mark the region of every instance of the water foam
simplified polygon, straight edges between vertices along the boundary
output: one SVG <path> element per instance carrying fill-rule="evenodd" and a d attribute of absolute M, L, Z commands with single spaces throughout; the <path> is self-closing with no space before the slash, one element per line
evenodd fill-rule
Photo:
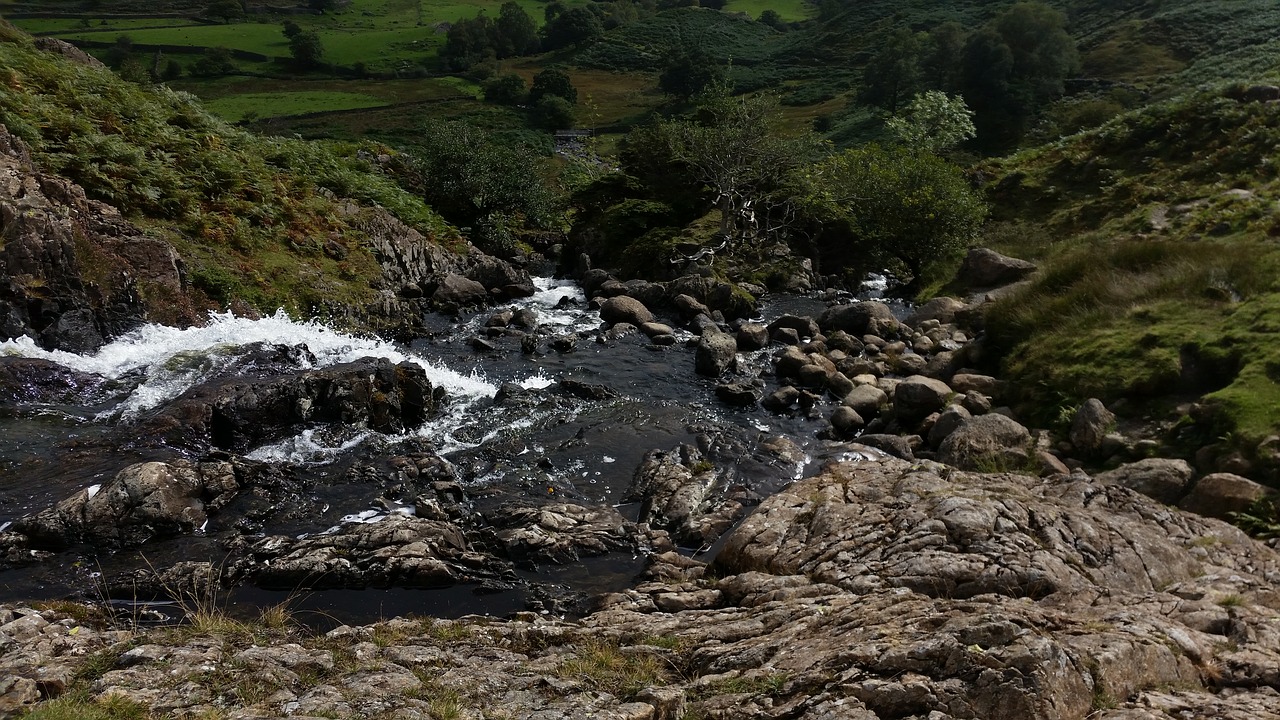
<path fill-rule="evenodd" d="M 236 317 L 229 313 L 211 313 L 209 322 L 202 327 L 179 328 L 150 324 L 123 335 L 91 355 L 43 350 L 29 336 L 0 342 L 0 355 L 12 355 L 49 360 L 81 372 L 96 374 L 112 380 L 139 374 L 145 375 L 115 411 L 130 416 L 165 403 L 195 385 L 214 377 L 233 362 L 246 346 L 259 342 L 306 347 L 315 358 L 313 363 L 301 355 L 296 361 L 297 369 L 304 370 L 334 365 L 368 357 L 385 358 L 397 363 L 408 361 L 423 367 L 434 386 L 443 387 L 454 401 L 493 397 L 497 388 L 477 372 L 461 373 L 412 354 L 381 340 L 338 332 L 317 321 L 295 321 L 282 310 L 269 317 L 254 319 Z"/>

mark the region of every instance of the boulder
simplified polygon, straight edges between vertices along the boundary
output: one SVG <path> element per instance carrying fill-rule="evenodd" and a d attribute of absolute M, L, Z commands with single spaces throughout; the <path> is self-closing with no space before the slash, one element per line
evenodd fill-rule
<path fill-rule="evenodd" d="M 695 355 L 695 369 L 698 374 L 711 377 L 719 377 L 732 369 L 736 363 L 737 346 L 734 337 L 727 333 L 717 331 L 704 333 L 699 341 Z"/>
<path fill-rule="evenodd" d="M 767 346 L 769 341 L 769 332 L 765 326 L 757 323 L 743 323 L 736 333 L 736 340 L 739 348 L 744 351 L 760 350 Z"/>
<path fill-rule="evenodd" d="M 831 424 L 838 434 L 844 437 L 851 437 L 861 430 L 865 425 L 865 421 L 853 408 L 846 406 L 840 406 L 833 411 L 830 420 Z"/>
<path fill-rule="evenodd" d="M 931 413 L 941 410 L 955 393 L 946 383 L 936 379 L 920 376 L 912 376 L 897 384 L 894 393 L 894 408 L 898 417 L 909 422 L 918 421 Z"/>
<path fill-rule="evenodd" d="M 963 302 L 952 297 L 942 296 L 934 298 L 919 306 L 906 318 L 906 324 L 913 327 L 918 327 L 923 323 L 930 320 L 936 320 L 943 324 L 954 322 L 956 312 L 965 306 Z"/>
<path fill-rule="evenodd" d="M 628 323 L 638 326 L 654 321 L 654 316 L 639 300 L 623 295 L 619 295 L 605 300 L 600 307 L 601 318 L 607 323 Z"/>
<path fill-rule="evenodd" d="M 801 396 L 801 391 L 794 386 L 784 386 L 764 397 L 761 404 L 768 410 L 779 413 L 784 412 L 792 408 Z"/>
<path fill-rule="evenodd" d="M 1181 459 L 1147 458 L 1095 475 L 1094 479 L 1099 483 L 1107 485 L 1115 484 L 1124 486 L 1167 504 L 1176 504 L 1183 496 L 1194 471 L 1190 464 Z"/>
<path fill-rule="evenodd" d="M 950 405 L 938 416 L 928 434 L 928 444 L 935 448 L 940 447 L 944 440 L 965 421 L 972 417 L 972 414 L 961 405 Z"/>
<path fill-rule="evenodd" d="M 1069 437 L 1075 449 L 1082 457 L 1087 458 L 1097 455 L 1107 435 L 1115 429 L 1117 417 L 1107 409 L 1100 400 L 1091 397 L 1076 411 L 1070 430 Z"/>
<path fill-rule="evenodd" d="M 813 337 L 819 333 L 819 326 L 812 318 L 793 315 L 784 314 L 768 324 L 767 329 L 771 337 L 779 330 L 785 328 L 794 330 L 798 338 L 804 339 Z"/>
<path fill-rule="evenodd" d="M 874 417 L 879 414 L 881 407 L 888 402 L 888 394 L 873 385 L 861 385 L 853 389 L 842 401 L 844 405 L 852 408 L 865 418 Z"/>
<path fill-rule="evenodd" d="M 817 320 L 822 331 L 827 334 L 837 331 L 843 331 L 854 337 L 860 337 L 870 332 L 870 328 L 878 322 L 886 323 L 896 323 L 896 319 L 888 306 L 881 302 L 868 301 L 834 306 L 824 311 Z"/>
<path fill-rule="evenodd" d="M 909 461 L 915 460 L 910 440 L 906 437 L 900 435 L 890 434 L 872 433 L 859 436 L 858 442 L 862 444 L 882 451 L 898 458 Z"/>
<path fill-rule="evenodd" d="M 471 279 L 455 273 L 448 273 L 440 281 L 432 295 L 432 302 L 440 307 L 452 310 L 483 304 L 489 300 L 489 292 L 483 284 Z"/>
<path fill-rule="evenodd" d="M 949 384 L 957 393 L 964 394 L 975 392 L 991 397 L 999 397 L 1003 388 L 1002 381 L 990 376 L 970 373 L 957 373 L 952 376 Z"/>
<path fill-rule="evenodd" d="M 1008 417 L 996 413 L 966 418 L 939 446 L 939 460 L 963 469 L 1001 470 L 1030 469 L 1032 454 L 1032 440 L 1029 432 L 1025 427 Z"/>
<path fill-rule="evenodd" d="M 727 404 L 737 407 L 752 407 L 759 402 L 761 395 L 760 391 L 751 385 L 743 383 L 729 383 L 717 385 L 715 391 L 718 398 Z"/>
<path fill-rule="evenodd" d="M 1205 476 L 1194 482 L 1186 495 L 1179 503 L 1179 508 L 1202 515 L 1227 520 L 1231 520 L 1232 513 L 1247 512 L 1259 500 L 1276 495 L 1276 491 L 1239 475 L 1228 473 L 1214 473 Z"/>
<path fill-rule="evenodd" d="M 1007 285 L 1023 279 L 1036 270 L 1036 265 L 1027 261 L 1006 256 L 986 248 L 970 248 L 957 274 L 957 280 L 971 288 L 991 288 Z"/>

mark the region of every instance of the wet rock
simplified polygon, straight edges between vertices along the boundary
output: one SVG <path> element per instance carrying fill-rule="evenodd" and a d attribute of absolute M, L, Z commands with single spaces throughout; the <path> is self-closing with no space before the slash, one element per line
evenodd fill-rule
<path fill-rule="evenodd" d="M 1030 467 L 1032 443 L 1029 431 L 1025 427 L 1008 417 L 996 413 L 972 417 L 963 421 L 939 446 L 939 459 L 943 462 L 965 469 L 1016 469 Z"/>
<path fill-rule="evenodd" d="M 790 329 L 794 331 L 798 339 L 811 338 L 819 334 L 819 325 L 811 318 L 785 314 L 768 323 L 767 330 L 772 338 L 780 329 Z"/>
<path fill-rule="evenodd" d="M 567 334 L 554 337 L 550 342 L 551 347 L 556 351 L 562 353 L 568 353 L 576 351 L 578 339 L 575 335 Z"/>
<path fill-rule="evenodd" d="M 640 325 L 639 330 L 648 337 L 652 339 L 658 336 L 667 335 L 673 335 L 674 331 L 670 326 L 660 323 L 652 322 Z"/>
<path fill-rule="evenodd" d="M 1086 458 L 1096 456 L 1100 453 L 1106 436 L 1116 428 L 1116 416 L 1107 409 L 1100 400 L 1091 397 L 1076 412 L 1070 430 L 1070 439 L 1077 452 Z"/>
<path fill-rule="evenodd" d="M 991 288 L 1007 285 L 1023 279 L 1036 270 L 1036 266 L 1030 262 L 1006 256 L 986 248 L 970 248 L 957 274 L 957 278 L 967 286 L 973 288 Z"/>
<path fill-rule="evenodd" d="M 672 300 L 673 305 L 685 318 L 691 318 L 701 315 L 705 315 L 710 316 L 712 311 L 705 304 L 688 294 L 680 293 L 674 296 Z"/>
<path fill-rule="evenodd" d="M 842 330 L 837 330 L 828 334 L 826 342 L 828 346 L 831 350 L 838 350 L 845 353 L 850 356 L 856 356 L 862 353 L 864 346 L 862 342 L 848 333 Z"/>
<path fill-rule="evenodd" d="M 460 308 L 486 304 L 489 298 L 489 292 L 484 285 L 476 281 L 455 273 L 448 273 L 440 280 L 432 296 L 432 302 L 443 308 L 455 311 Z"/>
<path fill-rule="evenodd" d="M 770 340 L 775 343 L 782 345 L 797 346 L 801 344 L 801 337 L 794 328 L 786 327 L 782 327 L 772 331 L 770 334 Z"/>
<path fill-rule="evenodd" d="M 1148 458 L 1095 475 L 1095 481 L 1107 485 L 1116 484 L 1129 488 L 1167 504 L 1176 504 L 1183 495 L 1193 474 L 1193 468 L 1185 461 L 1180 459 Z"/>
<path fill-rule="evenodd" d="M 769 339 L 769 334 L 766 327 L 757 323 L 743 323 L 736 333 L 736 340 L 739 348 L 744 351 L 752 351 L 762 349 L 768 345 Z"/>
<path fill-rule="evenodd" d="M 743 504 L 724 493 L 724 477 L 692 446 L 682 445 L 674 451 L 653 451 L 647 454 L 634 475 L 626 497 L 630 500 L 641 502 L 639 521 L 670 532 L 677 542 L 695 546 L 714 541 L 743 513 Z"/>
<path fill-rule="evenodd" d="M 727 404 L 737 407 L 752 407 L 759 402 L 761 395 L 758 389 L 748 384 L 740 383 L 718 384 L 715 391 L 718 398 Z"/>
<path fill-rule="evenodd" d="M 892 311 L 887 305 L 877 302 L 859 302 L 853 304 L 833 306 L 822 313 L 817 322 L 821 329 L 828 334 L 837 331 L 843 331 L 855 337 L 859 337 L 869 332 L 869 328 L 877 321 L 897 323 Z"/>
<path fill-rule="evenodd" d="M 695 355 L 695 369 L 698 374 L 711 377 L 720 377 L 734 368 L 736 364 L 737 345 L 732 334 L 717 332 L 704 332 L 699 342 Z"/>
<path fill-rule="evenodd" d="M 54 362 L 41 359 L 5 356 L 0 358 L 0 405 L 11 403 L 38 403 L 71 402 L 84 399 L 104 381 L 101 376 L 76 371 Z"/>
<path fill-rule="evenodd" d="M 784 386 L 775 391 L 765 396 L 762 401 L 762 405 L 768 410 L 779 413 L 784 412 L 792 408 L 800 397 L 802 391 L 792 386 Z"/>
<path fill-rule="evenodd" d="M 560 393 L 586 400 L 600 401 L 619 397 L 619 393 L 604 385 L 589 383 L 582 381 L 567 378 L 561 380 L 556 384 Z"/>
<path fill-rule="evenodd" d="M 239 451 L 298 432 L 303 424 L 314 423 L 364 424 L 381 433 L 400 433 L 419 426 L 434 413 L 439 400 L 422 367 L 410 362 L 395 364 L 386 359 L 366 358 L 358 361 L 300 373 L 256 379 L 231 378 L 196 386 L 141 420 L 141 435 L 179 447 L 201 448 L 207 445 Z"/>
<path fill-rule="evenodd" d="M 1227 520 L 1231 519 L 1233 513 L 1248 511 L 1258 500 L 1275 495 L 1276 491 L 1239 475 L 1228 473 L 1214 473 L 1203 477 L 1193 483 L 1189 491 L 1179 504 L 1182 509 L 1202 515 Z"/>
<path fill-rule="evenodd" d="M 654 322 L 654 316 L 639 300 L 626 296 L 617 296 L 606 299 L 600 306 L 600 316 L 607 323 L 629 323 L 636 326 Z"/>

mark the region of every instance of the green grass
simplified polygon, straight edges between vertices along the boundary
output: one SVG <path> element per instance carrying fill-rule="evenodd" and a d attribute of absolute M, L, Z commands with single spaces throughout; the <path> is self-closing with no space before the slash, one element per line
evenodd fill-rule
<path fill-rule="evenodd" d="M 764 10 L 772 9 L 785 21 L 789 22 L 802 20 L 812 17 L 815 13 L 814 6 L 806 0 L 729 0 L 724 9 L 725 12 L 741 12 L 746 13 L 752 18 L 758 18 Z"/>
<path fill-rule="evenodd" d="M 289 57 L 288 45 L 278 23 L 237 23 L 228 25 L 194 25 L 173 27 L 131 30 L 127 33 L 135 44 L 152 44 L 203 47 L 222 47 L 280 57 Z M 104 38 L 100 33 L 70 32 L 58 36 L 68 40 L 113 41 L 111 37 Z"/>
<path fill-rule="evenodd" d="M 107 19 L 87 21 L 71 18 L 25 18 L 13 21 L 14 25 L 29 33 L 40 34 L 90 33 L 97 34 L 108 33 L 108 37 L 98 39 L 113 40 L 116 34 L 129 33 L 142 28 L 195 26 L 196 21 L 182 18 L 169 18 Z"/>
<path fill-rule="evenodd" d="M 238 121 L 250 117 L 270 117 L 296 115 L 325 111 L 340 111 L 383 106 L 387 104 L 384 100 L 370 95 L 356 93 L 323 91 L 299 91 L 295 92 L 259 93 L 246 93 L 206 101 L 204 105 L 208 109 L 229 120 Z"/>

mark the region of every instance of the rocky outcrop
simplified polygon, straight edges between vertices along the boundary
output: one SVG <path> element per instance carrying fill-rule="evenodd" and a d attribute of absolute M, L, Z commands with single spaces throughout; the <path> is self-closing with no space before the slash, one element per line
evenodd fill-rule
<path fill-rule="evenodd" d="M 1195 717 L 1241 720 L 1276 718 L 1280 664 L 1279 595 L 1280 555 L 1225 523 L 1170 509 L 1131 490 L 1073 475 L 1046 481 L 1014 474 L 984 475 L 882 457 L 835 464 L 768 499 L 730 535 L 713 568 L 671 551 L 656 555 L 634 588 L 602 597 L 598 609 L 577 621 L 525 612 L 512 618 L 399 619 L 316 634 L 294 627 L 238 632 L 210 623 L 179 632 L 110 630 L 54 609 L 0 608 L 0 694 L 15 708 L 75 690 L 79 697 L 122 697 L 163 715 L 194 716 L 218 711 L 233 717 L 303 716 L 309 714 L 424 716 L 459 713 L 527 718 L 632 718 L 855 719 L 1118 720 Z M 335 572 L 379 580 L 399 571 L 465 561 L 460 539 L 425 519 L 392 519 L 316 540 L 313 551 L 329 554 Z M 298 541 L 270 538 L 262 542 L 300 548 Z M 538 527 L 561 526 L 565 520 L 539 520 Z"/>
<path fill-rule="evenodd" d="M 4 239 L 0 244 L 0 340 L 29 334 L 45 347 L 86 354 L 97 350 L 105 341 L 142 323 L 150 311 L 172 323 L 190 323 L 197 319 L 196 311 L 182 298 L 180 260 L 170 245 L 150 237 L 121 217 L 116 208 L 87 198 L 82 188 L 68 180 L 37 171 L 25 144 L 0 124 L 0 234 Z"/>

